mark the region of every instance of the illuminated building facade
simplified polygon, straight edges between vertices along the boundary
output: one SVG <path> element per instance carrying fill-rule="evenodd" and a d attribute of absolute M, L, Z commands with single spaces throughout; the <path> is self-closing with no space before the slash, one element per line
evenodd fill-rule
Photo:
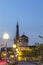
<path fill-rule="evenodd" d="M 31 50 L 31 49 L 28 44 L 29 44 L 29 38 L 24 34 L 20 36 L 19 35 L 19 26 L 17 22 L 16 31 L 16 36 L 14 40 L 14 44 L 16 44 L 18 48 L 19 52 L 18 56 L 18 60 L 27 60 L 27 57 L 25 55 L 23 58 L 22 51 L 32 51 Z M 25 52 L 23 52 L 23 53 L 24 53 Z"/>
<path fill-rule="evenodd" d="M 24 61 L 31 59 L 28 57 L 30 50 L 31 52 L 32 48 L 36 47 L 34 46 L 29 46 L 29 37 L 24 34 L 20 36 L 19 33 L 19 26 L 17 21 L 16 30 L 16 34 L 14 40 L 14 45 L 15 43 L 17 47 L 19 52 L 18 55 L 18 59 L 19 61 L 24 60 L 26 60 Z M 8 57 L 10 57 L 10 54 L 11 56 L 14 55 L 14 51 L 13 53 L 12 48 L 7 48 L 8 52 L 7 50 L 8 54 Z M 2 58 L 4 54 L 5 57 L 7 55 L 3 53 L 5 53 L 5 50 L 4 48 L 1 49 L 2 54 Z M 3 50 L 4 52 L 2 52 Z"/>
<path fill-rule="evenodd" d="M 29 38 L 24 34 L 20 36 L 19 35 L 19 26 L 17 21 L 16 32 L 16 36 L 14 40 L 14 43 L 18 42 L 20 43 L 16 43 L 20 46 L 28 46 L 29 42 Z"/>

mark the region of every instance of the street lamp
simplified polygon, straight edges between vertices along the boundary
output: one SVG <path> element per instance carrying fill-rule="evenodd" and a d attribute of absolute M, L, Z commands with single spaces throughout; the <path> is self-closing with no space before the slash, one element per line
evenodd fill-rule
<path fill-rule="evenodd" d="M 9 34 L 8 33 L 4 33 L 3 38 L 5 41 L 8 41 L 9 37 Z"/>
<path fill-rule="evenodd" d="M 13 48 L 16 48 L 16 44 L 13 44 Z"/>
<path fill-rule="evenodd" d="M 16 48 L 16 51 L 18 51 L 18 48 Z"/>
<path fill-rule="evenodd" d="M 5 40 L 6 44 L 6 65 L 7 65 L 7 43 L 9 39 L 9 34 L 8 33 L 4 33 L 3 38 Z"/>
<path fill-rule="evenodd" d="M 13 51 L 15 55 L 16 53 L 16 44 L 13 44 Z"/>

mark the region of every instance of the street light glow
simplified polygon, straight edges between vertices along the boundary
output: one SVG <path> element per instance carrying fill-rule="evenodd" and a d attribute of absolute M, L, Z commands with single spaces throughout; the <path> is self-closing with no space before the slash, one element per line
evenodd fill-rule
<path fill-rule="evenodd" d="M 18 51 L 18 48 L 15 50 Z"/>
<path fill-rule="evenodd" d="M 16 46 L 17 45 L 13 44 L 13 48 L 16 48 Z"/>
<path fill-rule="evenodd" d="M 9 38 L 9 34 L 8 33 L 4 33 L 3 38 L 6 40 L 10 39 Z"/>

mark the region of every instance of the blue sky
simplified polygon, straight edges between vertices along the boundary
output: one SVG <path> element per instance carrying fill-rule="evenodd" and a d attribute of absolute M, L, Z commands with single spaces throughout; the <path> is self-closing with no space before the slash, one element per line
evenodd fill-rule
<path fill-rule="evenodd" d="M 18 20 L 19 26 L 20 35 L 24 34 L 23 33 L 24 31 L 25 35 L 27 35 L 29 38 L 30 44 L 35 44 L 33 43 L 38 42 L 42 43 L 43 41 L 42 39 L 38 38 L 38 35 L 42 35 L 43 37 L 43 0 L 0 0 L 0 35 L 1 39 L 4 32 L 8 32 L 10 34 L 10 38 L 14 39 L 13 38 L 15 37 L 16 29 L 17 20 Z M 9 45 L 10 45 L 10 44 L 9 43 Z"/>

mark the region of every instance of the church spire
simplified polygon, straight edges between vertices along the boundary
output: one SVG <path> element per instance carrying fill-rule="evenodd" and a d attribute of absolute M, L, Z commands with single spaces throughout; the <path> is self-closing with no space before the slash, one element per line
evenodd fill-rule
<path fill-rule="evenodd" d="M 16 31 L 16 40 L 20 39 L 19 38 L 19 27 L 18 22 L 17 20 Z"/>

